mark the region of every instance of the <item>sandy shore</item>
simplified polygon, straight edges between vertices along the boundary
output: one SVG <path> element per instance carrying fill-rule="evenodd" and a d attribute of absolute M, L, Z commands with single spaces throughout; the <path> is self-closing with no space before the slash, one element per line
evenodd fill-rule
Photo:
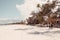
<path fill-rule="evenodd" d="M 60 40 L 60 29 L 56 28 L 52 29 L 45 28 L 41 28 L 33 26 L 25 25 L 1 25 L 0 28 L 0 40 Z"/>

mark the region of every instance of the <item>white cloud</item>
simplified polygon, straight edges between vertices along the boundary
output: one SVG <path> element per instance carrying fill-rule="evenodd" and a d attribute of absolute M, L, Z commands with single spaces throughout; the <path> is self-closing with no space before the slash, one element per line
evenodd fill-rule
<path fill-rule="evenodd" d="M 31 12 L 35 10 L 36 9 L 36 5 L 39 3 L 41 6 L 44 2 L 45 4 L 47 0 L 46 1 L 42 0 L 24 0 L 24 4 L 21 5 L 17 4 L 16 3 L 16 8 L 17 8 L 19 12 L 20 10 L 20 13 L 23 19 L 25 19 L 29 17 Z"/>
<path fill-rule="evenodd" d="M 0 22 L 2 20 L 7 20 L 11 18 L 0 18 Z"/>
<path fill-rule="evenodd" d="M 16 18 L 0 18 L 0 22 L 2 20 L 20 20 L 20 18 L 18 17 L 14 17 Z"/>
<path fill-rule="evenodd" d="M 21 21 L 19 17 L 15 18 L 0 18 L 0 24 L 6 24 L 11 23 L 20 22 Z"/>

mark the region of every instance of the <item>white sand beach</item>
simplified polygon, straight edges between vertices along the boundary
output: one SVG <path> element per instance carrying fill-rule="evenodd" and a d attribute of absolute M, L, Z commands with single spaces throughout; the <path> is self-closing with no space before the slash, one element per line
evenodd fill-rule
<path fill-rule="evenodd" d="M 26 25 L 0 25 L 0 40 L 60 40 L 60 29 L 59 28 L 55 28 L 48 30 L 50 29 L 46 28 L 42 27 L 44 28 L 32 26 Z"/>

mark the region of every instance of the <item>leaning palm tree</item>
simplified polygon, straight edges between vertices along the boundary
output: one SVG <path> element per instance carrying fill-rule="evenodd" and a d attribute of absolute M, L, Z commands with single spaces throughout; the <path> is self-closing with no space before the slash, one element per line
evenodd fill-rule
<path fill-rule="evenodd" d="M 40 4 L 37 4 L 37 8 L 42 8 L 40 9 L 42 10 L 37 13 L 33 13 L 35 12 L 31 13 L 32 15 L 32 17 L 30 17 L 27 19 L 28 21 L 27 20 L 28 24 L 41 24 L 46 23 L 50 25 L 49 28 L 51 26 L 52 28 L 53 24 L 52 26 L 53 22 L 52 20 L 54 20 L 54 18 L 54 17 L 57 18 L 54 16 L 51 17 L 51 15 L 55 15 L 56 13 L 57 12 L 53 12 L 52 9 L 54 9 L 56 5 L 56 1 L 54 1 L 50 4 L 51 3 L 47 3 L 41 6 L 43 7 L 40 7 Z M 43 16 L 48 16 L 48 19 L 46 20 L 44 20 Z M 49 1 L 48 0 L 48 2 L 49 2 Z M 50 19 L 50 20 L 49 21 L 49 19 Z M 56 21 L 54 21 L 54 22 L 55 22 Z"/>

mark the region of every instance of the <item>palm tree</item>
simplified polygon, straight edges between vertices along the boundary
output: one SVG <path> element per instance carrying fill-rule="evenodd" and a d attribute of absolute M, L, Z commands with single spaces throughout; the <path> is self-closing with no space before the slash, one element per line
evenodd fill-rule
<path fill-rule="evenodd" d="M 33 12 L 31 13 L 32 17 L 30 17 L 27 19 L 28 21 L 27 20 L 28 24 L 42 24 L 47 21 L 44 20 L 43 16 L 48 16 L 48 18 L 54 18 L 49 15 L 52 15 L 50 14 L 55 15 L 56 14 L 53 14 L 57 12 L 52 13 L 54 12 L 51 11 L 51 9 L 54 9 L 56 4 L 56 1 L 54 1 L 50 4 L 48 3 L 47 5 L 47 3 L 41 6 L 43 7 L 40 7 L 40 4 L 37 4 L 37 8 L 41 8 L 41 12 L 40 10 L 39 13 L 35 13 Z M 49 23 L 49 19 L 47 22 L 47 24 L 48 22 L 51 26 L 53 22 L 50 21 Z M 54 17 L 55 17 L 56 16 L 54 16 Z"/>

